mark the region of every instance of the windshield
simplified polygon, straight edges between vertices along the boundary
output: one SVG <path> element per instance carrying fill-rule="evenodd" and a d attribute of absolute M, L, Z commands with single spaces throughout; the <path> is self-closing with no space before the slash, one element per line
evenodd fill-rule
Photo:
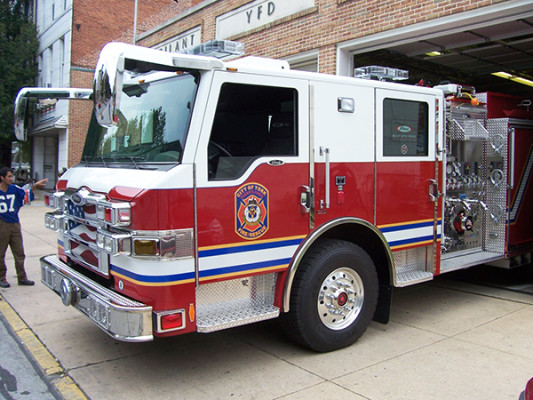
<path fill-rule="evenodd" d="M 103 165 L 120 163 L 121 166 L 127 164 L 135 168 L 148 164 L 175 164 L 181 161 L 197 88 L 197 76 L 184 72 L 159 72 L 135 75 L 126 70 L 120 102 L 117 125 L 109 128 L 103 127 L 98 124 L 93 113 L 82 157 L 82 162 L 89 163 L 96 162 Z"/>

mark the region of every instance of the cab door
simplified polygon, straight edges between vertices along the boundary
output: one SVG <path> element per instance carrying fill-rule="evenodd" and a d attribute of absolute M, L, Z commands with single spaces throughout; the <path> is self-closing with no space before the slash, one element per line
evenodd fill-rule
<path fill-rule="evenodd" d="M 303 80 L 242 74 L 233 72 L 217 71 L 214 75 L 203 121 L 195 163 L 196 173 L 196 203 L 198 263 L 197 279 L 199 285 L 261 274 L 273 274 L 286 271 L 290 261 L 300 243 L 309 231 L 309 214 L 306 205 L 306 188 L 309 184 L 308 95 L 308 82 Z"/>
<path fill-rule="evenodd" d="M 429 94 L 380 89 L 376 90 L 376 224 L 384 234 L 395 257 L 396 286 L 403 286 L 432 278 L 433 274 L 438 273 L 438 254 L 437 247 L 440 242 L 440 206 L 439 185 L 441 172 L 437 152 L 438 118 L 436 109 L 438 105 L 435 94 Z"/>

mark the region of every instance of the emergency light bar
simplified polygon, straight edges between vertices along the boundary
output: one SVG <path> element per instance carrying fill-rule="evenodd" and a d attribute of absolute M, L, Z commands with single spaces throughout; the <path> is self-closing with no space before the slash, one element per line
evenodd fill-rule
<path fill-rule="evenodd" d="M 214 57 L 219 59 L 223 58 L 240 56 L 245 54 L 245 47 L 244 43 L 226 40 L 218 40 L 214 39 L 214 40 L 209 41 L 187 49 L 183 50 L 182 53 L 186 54 L 208 56 Z"/>
<path fill-rule="evenodd" d="M 374 66 L 367 66 L 356 68 L 354 70 L 354 77 L 358 78 L 380 80 L 380 81 L 389 80 L 397 81 L 401 80 L 405 80 L 409 79 L 409 71 L 400 69 L 372 65 Z"/>

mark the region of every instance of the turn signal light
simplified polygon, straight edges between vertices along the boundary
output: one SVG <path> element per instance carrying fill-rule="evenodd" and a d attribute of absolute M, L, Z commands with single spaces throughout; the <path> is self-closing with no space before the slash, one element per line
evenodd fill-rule
<path fill-rule="evenodd" d="M 156 240 L 153 240 L 145 239 L 143 240 L 134 240 L 134 251 L 136 255 L 145 256 L 154 256 L 158 254 L 157 245 L 157 244 Z"/>

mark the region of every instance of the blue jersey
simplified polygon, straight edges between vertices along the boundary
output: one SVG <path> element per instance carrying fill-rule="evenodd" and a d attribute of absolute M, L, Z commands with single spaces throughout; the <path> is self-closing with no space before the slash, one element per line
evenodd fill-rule
<path fill-rule="evenodd" d="M 0 189 L 0 219 L 9 223 L 15 223 L 19 222 L 18 213 L 21 207 L 29 201 L 33 200 L 33 194 L 30 189 L 27 191 L 13 184 L 8 187 L 6 193 Z"/>

